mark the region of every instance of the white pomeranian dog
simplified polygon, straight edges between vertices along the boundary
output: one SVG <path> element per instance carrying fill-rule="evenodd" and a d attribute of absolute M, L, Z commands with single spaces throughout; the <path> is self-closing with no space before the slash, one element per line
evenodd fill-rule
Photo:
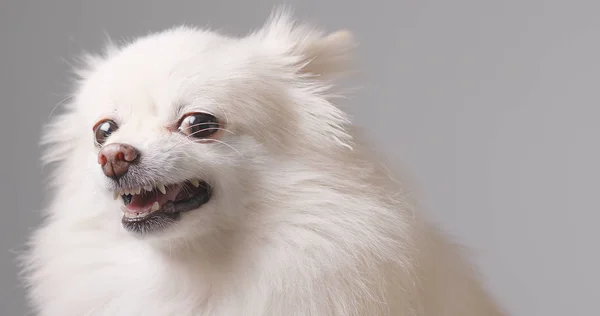
<path fill-rule="evenodd" d="M 45 316 L 109 315 L 113 316 L 260 315 L 286 316 L 305 315 L 491 316 L 503 315 L 457 247 L 417 213 L 404 190 L 377 161 L 350 124 L 348 115 L 334 102 L 336 81 L 347 69 L 354 43 L 350 32 L 340 31 L 327 35 L 306 24 L 295 22 L 287 11 L 277 11 L 262 28 L 240 39 L 185 26 L 146 36 L 121 47 L 110 46 L 102 56 L 88 57 L 73 97 L 61 115 L 54 118 L 43 138 L 47 146 L 43 162 L 56 165 L 51 180 L 53 193 L 43 226 L 33 234 L 24 263 L 24 274 L 35 314 Z"/>

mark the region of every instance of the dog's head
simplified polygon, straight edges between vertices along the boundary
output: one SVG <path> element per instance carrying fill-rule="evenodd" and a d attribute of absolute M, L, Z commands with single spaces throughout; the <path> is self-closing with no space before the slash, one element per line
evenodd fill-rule
<path fill-rule="evenodd" d="M 293 23 L 287 14 L 276 14 L 263 28 L 245 37 L 235 38 L 197 29 L 182 27 L 147 36 L 121 47 L 111 45 L 103 56 L 87 58 L 86 67 L 79 71 L 80 83 L 64 114 L 54 119 L 44 138 L 49 147 L 44 157 L 45 161 L 59 163 L 55 179 L 60 189 L 68 181 L 70 193 L 90 198 L 85 202 L 101 205 L 104 212 L 118 214 L 124 228 L 135 234 L 187 236 L 218 224 L 219 218 L 240 216 L 245 203 L 252 203 L 245 196 L 253 182 L 260 180 L 260 171 L 271 168 L 269 160 L 310 152 L 322 152 L 346 146 L 352 141 L 345 129 L 347 116 L 331 103 L 327 96 L 332 78 L 346 70 L 348 54 L 353 45 L 350 33 L 343 31 L 325 35 L 305 25 Z"/>

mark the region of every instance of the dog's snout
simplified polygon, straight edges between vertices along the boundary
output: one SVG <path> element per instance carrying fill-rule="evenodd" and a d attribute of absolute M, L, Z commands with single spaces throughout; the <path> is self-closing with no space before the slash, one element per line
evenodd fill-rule
<path fill-rule="evenodd" d="M 125 144 L 113 143 L 105 146 L 101 149 L 98 155 L 98 161 L 105 175 L 110 178 L 117 179 L 124 175 L 128 170 L 130 166 L 138 157 L 139 153 L 135 147 Z"/>

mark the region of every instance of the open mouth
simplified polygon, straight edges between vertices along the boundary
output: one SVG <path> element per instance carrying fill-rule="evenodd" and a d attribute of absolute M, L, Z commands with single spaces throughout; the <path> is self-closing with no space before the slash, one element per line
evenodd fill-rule
<path fill-rule="evenodd" d="M 157 183 L 153 186 L 146 186 L 129 189 L 120 189 L 114 192 L 114 199 L 122 198 L 124 204 L 121 208 L 123 212 L 122 224 L 127 230 L 138 233 L 148 233 L 162 229 L 179 219 L 181 213 L 190 211 L 198 208 L 210 200 L 212 193 L 212 188 L 205 181 L 197 180 L 191 180 L 180 183 L 165 185 L 161 183 Z"/>

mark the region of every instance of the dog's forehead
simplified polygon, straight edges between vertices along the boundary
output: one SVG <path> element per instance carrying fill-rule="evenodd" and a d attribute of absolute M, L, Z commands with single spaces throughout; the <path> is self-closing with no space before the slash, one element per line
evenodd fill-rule
<path fill-rule="evenodd" d="M 222 99 L 231 87 L 232 78 L 250 78 L 253 74 L 247 65 L 255 63 L 253 52 L 245 47 L 242 40 L 225 37 L 214 33 L 189 29 L 178 29 L 145 37 L 123 48 L 107 59 L 86 81 L 82 94 L 85 103 L 92 103 L 91 108 L 99 111 L 95 116 L 104 116 L 108 113 L 118 112 L 120 116 L 131 116 L 135 113 L 144 112 L 168 119 L 176 115 L 176 110 L 183 110 L 192 103 L 195 108 L 205 106 L 210 107 L 210 100 Z M 207 108 L 206 111 L 213 111 L 216 109 Z"/>

